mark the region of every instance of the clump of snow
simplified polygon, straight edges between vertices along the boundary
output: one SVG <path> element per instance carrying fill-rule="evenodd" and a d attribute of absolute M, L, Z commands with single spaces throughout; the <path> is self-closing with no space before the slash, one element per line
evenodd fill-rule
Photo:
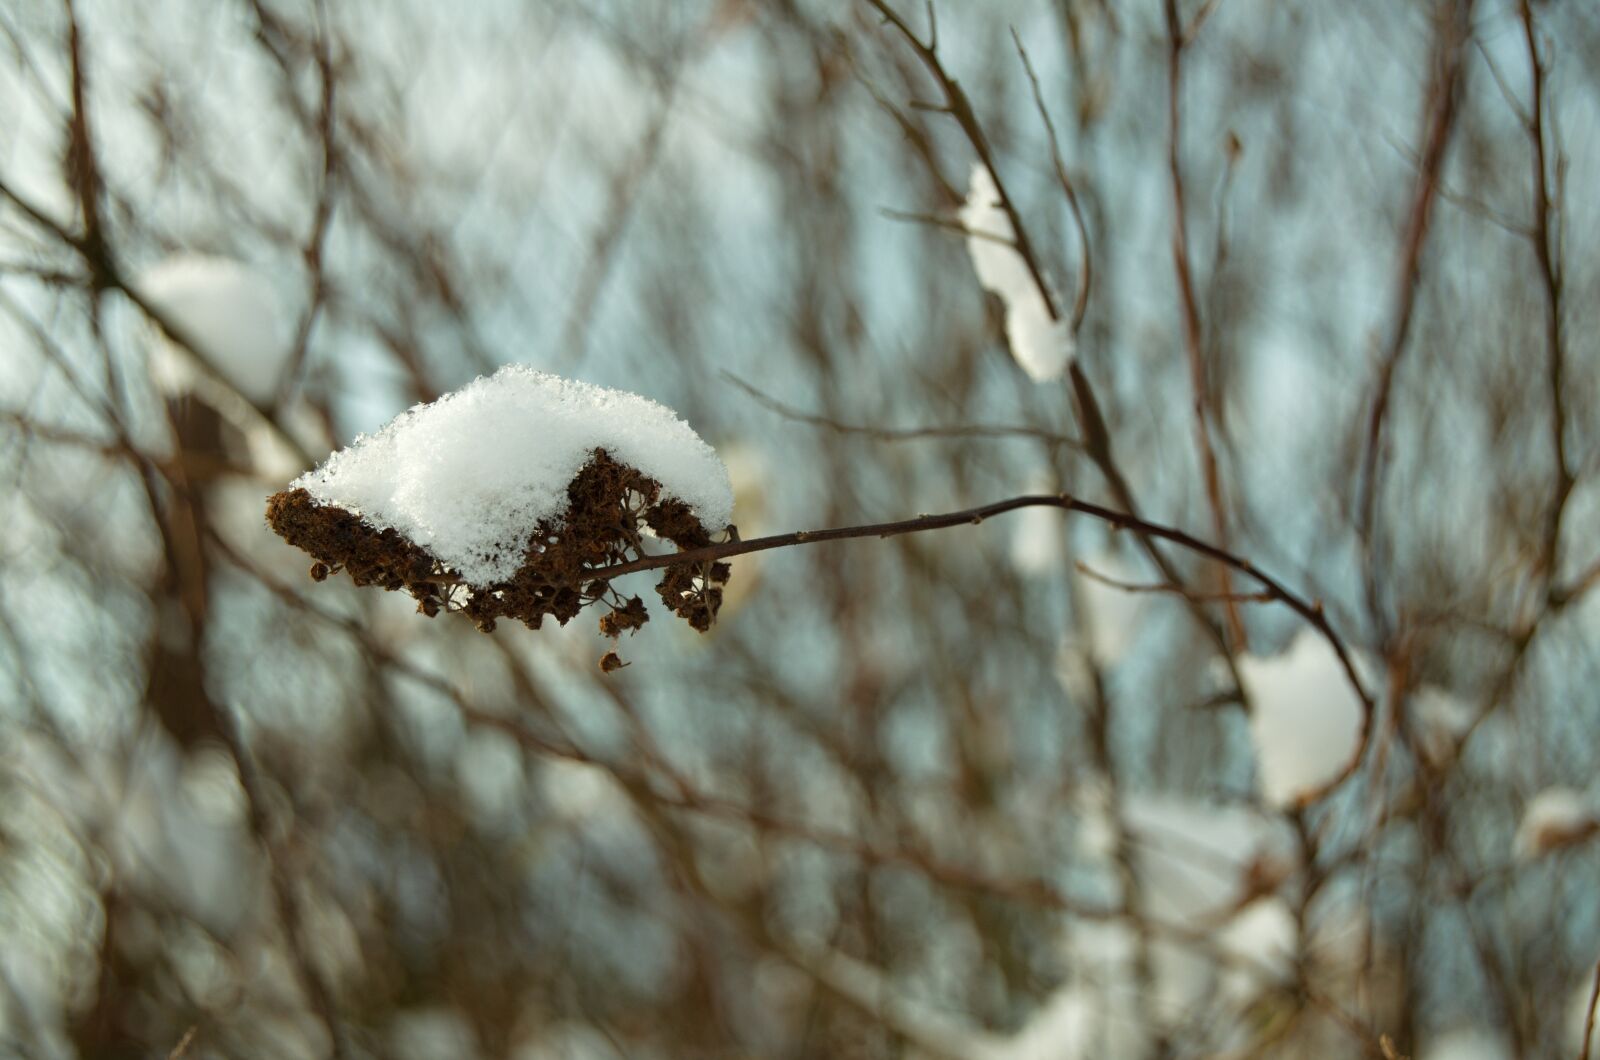
<path fill-rule="evenodd" d="M 1114 552 L 1104 552 L 1083 563 L 1089 573 L 1080 568 L 1075 574 L 1077 598 L 1084 611 L 1083 624 L 1089 629 L 1089 649 L 1096 664 L 1102 668 L 1112 668 L 1126 655 L 1137 634 L 1144 615 L 1147 594 L 1109 583 L 1138 584 L 1142 574 L 1136 566 Z"/>
<path fill-rule="evenodd" d="M 1471 729 L 1476 717 L 1473 707 L 1448 691 L 1432 686 L 1424 686 L 1412 695 L 1409 706 L 1420 753 L 1432 767 L 1441 768 L 1454 758 L 1462 740 Z"/>
<path fill-rule="evenodd" d="M 1555 787 L 1539 792 L 1527 805 L 1515 836 L 1514 847 L 1518 857 L 1526 861 L 1587 839 L 1600 830 L 1600 814 L 1582 793 L 1569 788 Z"/>
<path fill-rule="evenodd" d="M 1287 833 L 1268 816 L 1241 804 L 1220 804 L 1167 795 L 1133 794 L 1119 804 L 1120 823 L 1133 843 L 1134 864 L 1147 914 L 1172 922 L 1210 922 L 1226 916 L 1263 880 L 1287 875 L 1292 856 Z M 1109 864 L 1114 852 L 1115 830 L 1103 792 L 1087 791 L 1079 843 L 1084 854 L 1092 860 Z"/>
<path fill-rule="evenodd" d="M 1010 1039 L 993 1043 L 981 1054 L 984 1060 L 1057 1060 L 1090 1056 L 1095 1046 L 1104 1046 L 1105 1038 L 1100 1025 L 1105 1016 L 1102 1000 L 1092 991 L 1076 986 L 1066 986 L 1047 998 L 1024 1026 Z"/>
<path fill-rule="evenodd" d="M 194 345 L 229 384 L 256 404 L 270 403 L 281 380 L 290 349 L 286 316 L 271 286 L 260 273 L 234 260 L 184 253 L 167 259 L 139 275 L 135 287 L 185 342 Z M 150 371 L 158 387 L 169 394 L 183 393 L 196 388 L 203 377 L 188 351 L 162 340 L 152 352 Z"/>
<path fill-rule="evenodd" d="M 708 531 L 717 532 L 732 522 L 733 497 L 728 471 L 713 449 L 668 407 L 635 394 L 568 380 L 520 366 L 508 366 L 430 404 L 417 405 L 374 434 L 363 436 L 293 483 L 320 503 L 349 510 L 377 529 L 393 529 L 455 570 L 472 586 L 484 587 L 510 578 L 521 565 L 529 533 L 538 522 L 560 518 L 567 509 L 567 486 L 597 448 L 662 484 L 664 495 L 686 503 Z"/>
<path fill-rule="evenodd" d="M 1509 1044 L 1499 1034 L 1490 1030 L 1464 1027 L 1451 1030 L 1434 1037 L 1419 1055 L 1419 1060 L 1507 1060 L 1512 1054 Z"/>
<path fill-rule="evenodd" d="M 1058 378 L 1074 354 L 1074 338 L 1067 322 L 1053 319 L 1044 294 L 1015 245 L 1015 230 L 1002 206 L 992 172 L 980 162 L 972 170 L 968 197 L 958 216 L 968 234 L 967 248 L 981 286 L 1001 298 L 1006 307 L 1006 332 L 1014 358 L 1033 380 L 1041 382 Z"/>
<path fill-rule="evenodd" d="M 1078 566 L 1073 573 L 1076 630 L 1063 641 L 1056 660 L 1056 675 L 1063 689 L 1077 702 L 1089 702 L 1094 696 L 1094 676 L 1091 667 L 1104 671 L 1112 670 L 1125 658 L 1136 639 L 1146 615 L 1147 594 L 1108 583 L 1138 584 L 1143 575 L 1134 565 L 1113 552 L 1103 552 Z"/>
<path fill-rule="evenodd" d="M 1026 508 L 1017 513 L 1011 545 L 1011 560 L 1018 573 L 1025 575 L 1045 575 L 1060 569 L 1065 561 L 1065 512 L 1058 508 L 1040 505 Z M 1030 478 L 1027 492 L 1031 494 L 1052 494 L 1060 491 L 1052 477 L 1040 474 Z"/>
<path fill-rule="evenodd" d="M 1247 1023 L 1239 1017 L 1264 992 L 1292 979 L 1293 963 L 1303 944 L 1292 909 L 1274 890 L 1294 872 L 1291 836 L 1282 821 L 1241 804 L 1222 804 L 1169 795 L 1132 793 L 1117 808 L 1144 917 L 1173 930 L 1142 940 L 1133 920 L 1082 921 L 1070 924 L 1065 942 L 1071 974 L 1054 1015 L 1077 1014 L 1078 1020 L 1052 1020 L 1048 1004 L 1015 1040 L 1018 1056 L 1085 1057 L 1142 1055 L 1156 1036 L 1195 1026 L 1196 1012 L 1206 1009 L 1207 1039 L 1196 1047 L 1211 1056 Z M 1080 851 L 1112 882 L 1120 879 L 1115 854 L 1116 829 L 1106 791 L 1085 790 Z M 1140 968 L 1141 945 L 1146 947 L 1148 979 Z M 1053 1032 L 1052 1051 L 1043 1048 L 1047 1032 Z M 1075 1010 L 1065 1004 L 1070 995 L 1082 1003 Z M 1019 1049 L 1023 1043 L 1038 1044 L 1033 1053 Z"/>
<path fill-rule="evenodd" d="M 1259 788 L 1268 803 L 1284 807 L 1295 807 L 1333 781 L 1357 752 L 1364 722 L 1363 705 L 1330 643 L 1313 629 L 1302 629 L 1284 653 L 1266 658 L 1249 655 L 1240 659 L 1238 669 L 1250 707 L 1250 729 L 1257 756 Z"/>

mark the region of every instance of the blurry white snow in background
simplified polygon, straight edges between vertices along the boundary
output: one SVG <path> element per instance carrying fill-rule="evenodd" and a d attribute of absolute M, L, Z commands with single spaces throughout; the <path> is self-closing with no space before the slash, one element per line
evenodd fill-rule
<path fill-rule="evenodd" d="M 1540 792 L 1531 799 L 1525 809 L 1514 839 L 1514 850 L 1520 859 L 1530 859 L 1589 838 L 1600 829 L 1600 819 L 1594 805 L 1580 791 L 1562 787 L 1553 787 Z"/>
<path fill-rule="evenodd" d="M 1237 665 L 1250 708 L 1250 730 L 1257 757 L 1259 788 L 1264 798 L 1275 806 L 1292 807 L 1333 780 L 1348 763 L 1358 747 L 1363 720 L 1363 706 L 1332 646 L 1317 631 L 1307 628 L 1298 632 L 1286 651 L 1272 657 L 1243 656 Z"/>
<path fill-rule="evenodd" d="M 140 274 L 135 286 L 154 309 L 180 332 L 183 340 L 196 346 L 218 372 L 243 395 L 259 405 L 270 404 L 279 386 L 290 349 L 288 319 L 267 278 L 249 267 L 230 259 L 179 253 Z M 150 372 L 159 390 L 174 395 L 203 387 L 192 355 L 175 343 L 162 340 L 151 351 Z"/>
<path fill-rule="evenodd" d="M 1093 557 L 1083 563 L 1090 573 L 1078 571 L 1075 576 L 1077 598 L 1084 612 L 1080 623 L 1088 627 L 1089 649 L 1095 663 L 1102 668 L 1111 668 L 1123 659 L 1137 636 L 1145 607 L 1145 594 L 1107 583 L 1140 584 L 1141 572 L 1137 567 L 1114 552 L 1106 551 Z"/>
<path fill-rule="evenodd" d="M 1021 575 L 1043 575 L 1061 569 L 1066 560 L 1065 512 L 1058 508 L 1040 505 L 1026 508 L 1016 513 L 1010 553 L 1013 565 Z M 1060 491 L 1054 477 L 1040 473 L 1030 478 L 1025 492 L 1029 494 L 1054 494 Z"/>
<path fill-rule="evenodd" d="M 1208 943 L 1195 945 L 1158 931 L 1149 938 L 1150 982 L 1142 985 L 1138 968 L 1140 933 L 1130 921 L 1076 921 L 1065 936 L 1070 978 L 1016 1035 L 987 1054 L 993 1060 L 1036 1060 L 1141 1054 L 1159 1033 L 1189 1023 L 1204 1006 L 1219 1009 L 1207 1025 L 1225 1040 L 1244 1024 L 1235 1018 L 1264 991 L 1288 980 L 1299 939 L 1293 911 L 1271 889 L 1293 869 L 1289 835 L 1282 825 L 1245 806 L 1215 804 L 1162 795 L 1134 795 L 1119 806 L 1144 913 L 1154 923 L 1182 932 L 1210 932 Z M 1086 805 L 1082 852 L 1113 875 L 1115 829 L 1102 791 Z"/>
<path fill-rule="evenodd" d="M 1512 1055 L 1510 1048 L 1503 1038 L 1490 1031 L 1476 1028 L 1458 1028 L 1444 1033 L 1434 1038 L 1418 1055 L 1418 1060 L 1508 1060 Z"/>
<path fill-rule="evenodd" d="M 1067 322 L 1052 319 L 1046 300 L 1021 254 L 1015 248 L 1013 227 L 1001 204 L 993 175 L 981 162 L 973 167 L 967 200 L 958 216 L 968 232 L 967 247 L 981 286 L 1001 298 L 1006 306 L 1006 331 L 1013 357 L 1034 381 L 1042 382 L 1058 378 L 1073 355 L 1074 341 Z"/>
<path fill-rule="evenodd" d="M 1072 573 L 1075 614 L 1074 631 L 1065 638 L 1057 655 L 1055 669 L 1058 681 L 1069 696 L 1077 703 L 1091 702 L 1095 695 L 1093 670 L 1111 671 L 1126 657 L 1146 618 L 1146 593 L 1134 591 L 1111 584 L 1105 579 L 1125 584 L 1139 584 L 1142 576 L 1139 570 L 1114 552 L 1106 551 L 1093 556 Z"/>

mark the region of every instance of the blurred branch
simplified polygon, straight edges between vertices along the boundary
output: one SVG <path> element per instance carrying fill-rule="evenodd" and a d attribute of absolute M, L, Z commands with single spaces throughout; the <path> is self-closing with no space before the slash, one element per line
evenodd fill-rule
<path fill-rule="evenodd" d="M 1592 985 L 1587 1003 L 1584 1022 L 1582 1043 L 1578 1060 L 1589 1060 L 1595 1029 L 1597 1008 L 1600 1008 L 1600 964 L 1597 964 Z"/>
<path fill-rule="evenodd" d="M 1365 584 L 1368 611 L 1382 643 L 1388 640 L 1387 624 L 1379 602 L 1378 560 L 1373 542 L 1383 466 L 1384 429 L 1397 368 L 1407 347 L 1420 281 L 1422 255 L 1438 192 L 1445 155 L 1455 128 L 1462 91 L 1464 47 L 1467 41 L 1473 0 L 1449 0 L 1436 43 L 1424 139 L 1425 146 L 1411 193 L 1411 205 L 1401 241 L 1389 335 L 1379 364 L 1374 397 L 1367 426 L 1358 490 L 1357 534 L 1366 551 Z"/>
<path fill-rule="evenodd" d="M 1030 85 L 1036 110 L 1045 128 L 1050 148 L 1054 170 L 1068 204 L 1078 234 L 1080 253 L 1080 263 L 1077 290 L 1070 319 L 1070 332 L 1076 336 L 1086 315 L 1093 277 L 1093 258 L 1085 219 L 1076 190 L 1063 161 L 1055 125 L 1046 106 L 1040 82 L 1017 31 L 1012 27 L 1012 38 Z"/>
<path fill-rule="evenodd" d="M 1168 38 L 1167 60 L 1168 168 L 1173 216 L 1172 256 L 1181 312 L 1181 335 L 1189 366 L 1196 445 L 1211 516 L 1213 536 L 1220 547 L 1228 548 L 1228 531 L 1219 469 L 1206 413 L 1210 400 L 1199 310 L 1193 282 L 1188 241 L 1186 199 L 1180 155 L 1182 126 L 1180 102 L 1183 50 L 1210 9 L 1210 4 L 1198 15 L 1188 35 L 1181 29 L 1176 0 L 1166 0 L 1165 9 Z M 1224 601 L 1232 649 L 1237 652 L 1248 651 L 1247 634 L 1232 596 L 1232 585 L 1225 567 L 1219 573 L 1220 596 Z"/>
<path fill-rule="evenodd" d="M 843 434 L 860 434 L 886 441 L 904 441 L 938 437 L 998 439 L 1002 438 L 1029 437 L 1072 449 L 1081 449 L 1081 442 L 1074 438 L 1040 428 L 1018 425 L 969 424 L 904 428 L 890 428 L 842 423 L 829 417 L 805 412 L 772 397 L 731 372 L 722 371 L 723 378 L 743 390 L 763 406 L 787 419 L 825 428 Z"/>
<path fill-rule="evenodd" d="M 311 334 L 326 300 L 325 248 L 333 214 L 338 168 L 338 154 L 335 140 L 336 118 L 335 104 L 336 78 L 330 50 L 325 0 L 316 0 L 317 29 L 314 53 L 321 89 L 316 126 L 318 135 L 322 164 L 317 183 L 316 202 L 309 236 L 302 252 L 308 274 L 308 303 L 297 324 L 276 394 L 276 403 L 281 405 L 294 390 L 304 366 Z M 259 20 L 266 16 L 258 3 L 254 9 Z"/>
<path fill-rule="evenodd" d="M 996 165 L 988 139 L 963 89 L 946 69 L 936 53 L 882 0 L 862 0 L 897 31 L 940 87 L 945 99 L 944 110 L 956 120 L 968 142 L 992 177 L 1001 206 L 1012 227 L 1017 253 L 1021 256 L 1052 320 L 1063 320 L 1057 299 L 1046 280 L 1023 221 Z M 1114 500 L 1133 516 L 1140 510 L 1126 478 L 1113 456 L 1111 436 L 1093 388 L 1076 356 L 1069 361 L 1068 374 L 1079 417 L 1085 455 L 1094 463 L 1112 490 Z M 1214 643 L 1238 683 L 1234 658 L 1224 634 L 1197 603 L 1190 601 L 1187 607 Z M 1175 584 L 1185 584 L 1176 569 L 1148 535 L 1140 533 L 1139 541 L 1164 578 Z"/>
<path fill-rule="evenodd" d="M 1071 513 L 1086 515 L 1120 530 L 1129 530 L 1145 537 L 1167 541 L 1205 558 L 1219 562 L 1255 580 L 1273 600 L 1285 604 L 1319 632 L 1331 646 L 1363 706 L 1361 739 L 1350 763 L 1308 802 L 1337 787 L 1357 766 L 1367 747 L 1375 704 L 1356 671 L 1344 643 L 1332 627 L 1322 607 L 1299 596 L 1244 558 L 1176 529 L 1064 494 L 1022 496 L 960 511 L 886 523 L 787 533 L 741 541 L 734 540 L 679 552 L 647 556 L 627 563 L 586 572 L 585 577 L 607 581 L 636 572 L 669 567 L 707 564 L 743 555 L 791 546 L 869 537 L 884 538 L 967 525 L 976 525 L 1001 514 L 1034 506 L 1053 507 Z"/>
<path fill-rule="evenodd" d="M 1520 18 L 1531 71 L 1532 93 L 1526 127 L 1531 142 L 1534 183 L 1534 224 L 1532 242 L 1545 297 L 1544 315 L 1552 456 L 1555 464 L 1555 483 L 1548 509 L 1541 566 L 1548 585 L 1553 581 L 1558 564 L 1561 532 L 1566 506 L 1576 481 L 1570 464 L 1565 437 L 1568 420 L 1565 369 L 1564 301 L 1564 275 L 1557 238 L 1557 229 L 1551 222 L 1554 206 L 1549 184 L 1551 169 L 1547 156 L 1546 111 L 1546 70 L 1538 46 L 1533 10 L 1529 0 L 1519 0 Z"/>
<path fill-rule="evenodd" d="M 1116 579 L 1095 570 L 1086 563 L 1079 560 L 1074 566 L 1078 571 L 1092 580 L 1124 592 L 1139 594 L 1182 594 L 1186 591 L 1181 587 L 1166 583 L 1140 584 Z M 1230 601 L 1249 603 L 1270 603 L 1276 600 L 1270 592 L 1250 593 L 1238 593 L 1230 592 L 1225 597 L 1221 594 L 1208 594 L 1192 593 L 1192 598 L 1197 600 L 1212 601 L 1225 599 Z"/>
<path fill-rule="evenodd" d="M 94 277 L 97 288 L 117 289 L 130 301 L 172 341 L 187 351 L 204 374 L 213 382 L 222 387 L 247 408 L 306 466 L 316 463 L 299 441 L 283 428 L 270 409 L 241 392 L 212 361 L 211 355 L 189 336 L 169 317 L 158 309 L 126 279 L 108 246 L 90 241 L 86 236 L 75 234 L 35 206 L 0 177 L 0 195 L 9 200 L 40 227 L 81 256 Z"/>
<path fill-rule="evenodd" d="M 310 953 L 304 920 L 295 880 L 284 863 L 282 852 L 273 838 L 271 824 L 267 816 L 267 798 L 253 760 L 243 742 L 232 711 L 218 704 L 215 710 L 218 732 L 235 764 L 240 785 L 246 797 L 246 808 L 250 832 L 261 847 L 270 865 L 269 874 L 279 916 L 302 987 L 329 1036 L 331 1055 L 339 1060 L 350 1055 L 337 1013 L 337 1007 L 331 987 L 315 965 Z"/>

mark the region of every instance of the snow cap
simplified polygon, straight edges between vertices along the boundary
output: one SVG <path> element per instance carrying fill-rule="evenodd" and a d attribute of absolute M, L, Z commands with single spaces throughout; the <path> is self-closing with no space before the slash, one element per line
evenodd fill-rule
<path fill-rule="evenodd" d="M 728 471 L 713 449 L 669 408 L 639 395 L 569 380 L 513 364 L 430 403 L 415 406 L 372 435 L 364 435 L 291 485 L 307 490 L 316 502 L 350 511 L 376 529 L 394 529 L 480 588 L 510 578 L 521 566 L 530 533 L 539 522 L 561 518 L 568 510 L 567 486 L 598 448 L 660 483 L 664 496 L 684 502 L 710 533 L 731 523 L 733 502 Z"/>

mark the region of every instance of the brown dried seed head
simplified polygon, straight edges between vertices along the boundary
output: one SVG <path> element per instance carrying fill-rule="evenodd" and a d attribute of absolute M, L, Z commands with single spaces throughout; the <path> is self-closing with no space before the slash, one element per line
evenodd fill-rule
<path fill-rule="evenodd" d="M 599 661 L 599 668 L 602 673 L 607 674 L 617 671 L 631 664 L 624 662 L 615 651 L 607 651 Z"/>
<path fill-rule="evenodd" d="M 615 638 L 625 631 L 634 631 L 642 627 L 648 620 L 648 614 L 642 599 L 636 596 L 629 599 L 622 608 L 614 607 L 600 619 L 599 625 L 600 631 L 604 636 Z"/>
<path fill-rule="evenodd" d="M 423 614 L 437 614 L 441 585 L 456 585 L 455 607 L 487 632 L 503 617 L 514 618 L 537 630 L 546 616 L 565 624 L 584 607 L 605 598 L 609 583 L 596 573 L 643 556 L 641 523 L 682 550 L 709 545 L 712 534 L 681 501 L 662 499 L 661 484 L 597 449 L 568 486 L 568 509 L 562 518 L 529 527 L 521 568 L 507 581 L 488 586 L 462 586 L 455 574 L 424 549 L 393 530 L 378 530 L 347 510 L 317 503 L 305 489 L 285 490 L 268 499 L 267 518 L 273 530 L 317 560 L 312 576 L 320 580 L 343 569 L 357 585 L 376 585 L 413 594 Z M 666 568 L 657 591 L 667 606 L 697 630 L 706 631 L 714 620 L 731 570 L 725 562 Z M 601 631 L 610 637 L 639 628 L 649 619 L 642 600 L 634 596 L 621 608 L 613 607 L 601 620 Z"/>

